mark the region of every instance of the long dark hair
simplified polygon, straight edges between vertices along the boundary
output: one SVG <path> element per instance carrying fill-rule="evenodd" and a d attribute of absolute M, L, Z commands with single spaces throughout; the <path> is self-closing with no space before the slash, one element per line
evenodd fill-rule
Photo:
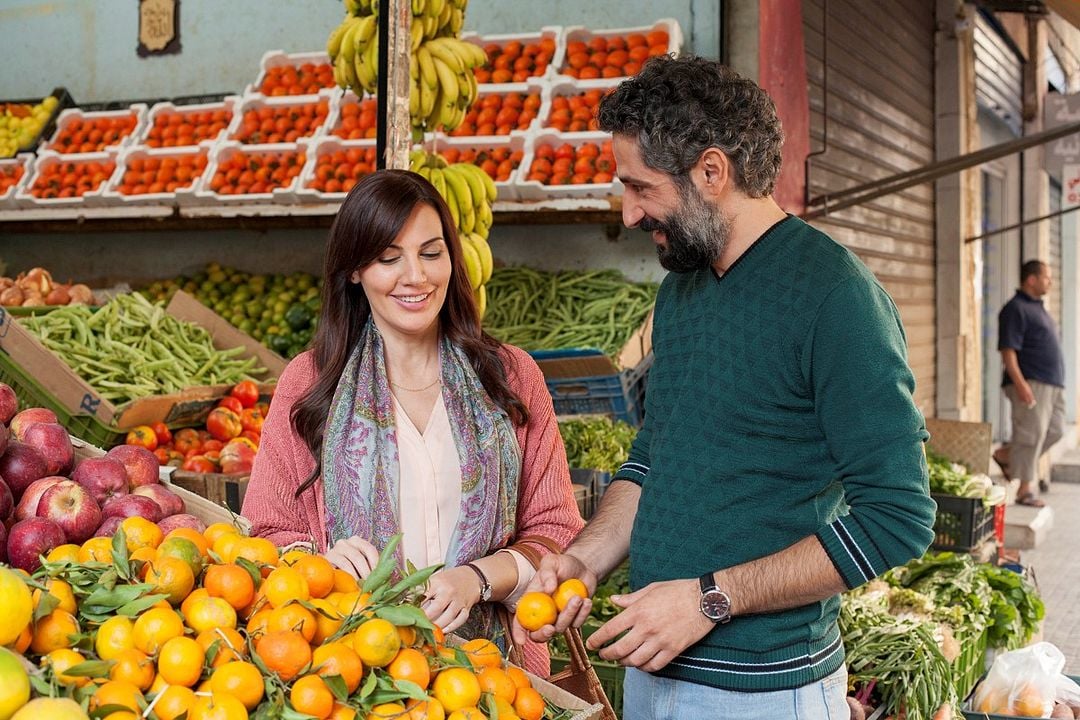
<path fill-rule="evenodd" d="M 444 304 L 439 313 L 440 331 L 465 352 L 489 396 L 519 426 L 528 421 L 528 409 L 510 387 L 502 358 L 500 343 L 482 330 L 474 295 L 466 273 L 458 232 L 443 198 L 432 185 L 418 174 L 399 170 L 385 170 L 371 174 L 356 184 L 346 197 L 330 229 L 325 256 L 321 312 L 313 344 L 317 380 L 295 404 L 290 417 L 293 428 L 308 447 L 317 463 L 314 473 L 297 489 L 297 496 L 312 485 L 321 472 L 321 450 L 328 413 L 342 373 L 372 311 L 361 285 L 350 281 L 351 273 L 372 263 L 394 242 L 417 205 L 423 203 L 437 211 L 451 262 L 452 271 Z"/>

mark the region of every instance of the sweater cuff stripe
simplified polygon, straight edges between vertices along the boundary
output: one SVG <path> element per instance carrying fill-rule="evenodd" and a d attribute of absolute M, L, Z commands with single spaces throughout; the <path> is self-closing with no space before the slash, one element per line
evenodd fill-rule
<path fill-rule="evenodd" d="M 614 475 L 613 480 L 621 479 L 630 481 L 640 485 L 643 483 L 649 472 L 649 467 L 638 463 L 626 461 Z"/>
<path fill-rule="evenodd" d="M 867 569 L 865 561 L 857 551 L 845 538 L 849 537 L 838 520 L 817 532 L 817 537 L 846 585 L 849 589 L 857 587 L 870 580 L 873 576 Z"/>
<path fill-rule="evenodd" d="M 860 545 L 854 538 L 842 518 L 838 518 L 835 523 L 841 537 L 847 546 L 852 550 L 861 571 L 865 574 L 868 581 L 877 576 L 873 566 Z"/>

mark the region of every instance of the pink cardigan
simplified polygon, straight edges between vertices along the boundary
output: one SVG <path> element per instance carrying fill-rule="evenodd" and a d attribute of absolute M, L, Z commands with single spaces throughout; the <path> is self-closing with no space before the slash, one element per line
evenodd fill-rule
<path fill-rule="evenodd" d="M 321 479 L 297 498 L 296 490 L 311 474 L 316 466 L 309 450 L 292 428 L 290 417 L 293 406 L 317 377 L 311 350 L 293 359 L 279 378 L 243 503 L 242 513 L 253 525 L 252 533 L 284 546 L 298 541 L 313 542 L 325 553 L 328 540 Z M 530 543 L 529 537 L 545 539 L 559 548 L 565 548 L 583 527 L 571 486 L 568 466 L 551 399 L 540 369 L 528 354 L 514 346 L 503 346 L 510 386 L 529 409 L 530 420 L 515 430 L 523 458 L 517 517 L 518 537 L 514 547 L 535 562 L 550 550 L 543 541 Z M 549 675 L 549 660 L 546 646 L 528 643 L 524 650 L 527 669 L 543 677 Z"/>

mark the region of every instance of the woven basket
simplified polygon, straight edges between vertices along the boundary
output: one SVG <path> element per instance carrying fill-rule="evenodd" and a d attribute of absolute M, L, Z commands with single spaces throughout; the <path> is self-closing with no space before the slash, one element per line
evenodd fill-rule
<path fill-rule="evenodd" d="M 928 418 L 925 423 L 930 436 L 927 447 L 952 461 L 967 465 L 973 473 L 989 474 L 991 457 L 992 437 L 992 425 L 988 423 L 980 423 Z"/>
<path fill-rule="evenodd" d="M 595 671 L 591 664 L 579 629 L 571 628 L 564 633 L 570 661 L 566 667 L 548 678 L 549 682 L 587 701 L 603 705 L 602 720 L 618 720 L 618 719 Z"/>

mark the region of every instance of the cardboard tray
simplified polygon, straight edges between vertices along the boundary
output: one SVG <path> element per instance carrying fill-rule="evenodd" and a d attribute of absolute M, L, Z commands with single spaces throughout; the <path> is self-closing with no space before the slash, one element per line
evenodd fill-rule
<path fill-rule="evenodd" d="M 121 431 L 135 426 L 163 422 L 170 425 L 199 425 L 229 389 L 229 385 L 201 386 L 189 388 L 180 393 L 140 398 L 118 406 L 101 397 L 91 386 L 14 319 L 5 313 L 0 318 L 0 349 L 7 353 L 14 363 L 32 373 L 36 381 L 62 405 L 74 414 L 90 416 Z M 233 326 L 189 295 L 179 290 L 166 309 L 167 313 L 179 319 L 197 323 L 208 330 L 216 347 L 220 349 L 243 347 L 245 351 L 242 357 L 256 357 L 268 371 L 267 379 L 276 379 L 287 364 L 285 360 Z"/>

